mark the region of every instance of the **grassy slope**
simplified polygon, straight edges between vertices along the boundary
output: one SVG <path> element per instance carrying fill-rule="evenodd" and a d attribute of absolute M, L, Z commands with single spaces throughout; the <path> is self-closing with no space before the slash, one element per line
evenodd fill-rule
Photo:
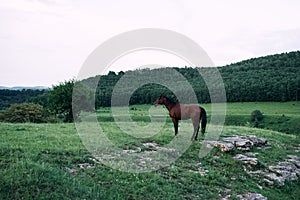
<path fill-rule="evenodd" d="M 244 171 L 241 163 L 232 159 L 232 154 L 224 154 L 214 149 L 208 156 L 203 159 L 197 158 L 201 144 L 193 143 L 185 154 L 169 167 L 150 173 L 137 174 L 115 171 L 101 164 L 93 163 L 89 154 L 81 143 L 73 124 L 0 124 L 0 199 L 79 199 L 199 199 L 218 199 L 225 194 L 228 189 L 233 198 L 238 194 L 243 194 L 247 192 L 258 192 L 272 199 L 295 199 L 300 195 L 299 191 L 300 181 L 289 182 L 283 187 L 276 186 L 272 187 L 263 186 L 265 190 L 260 190 L 257 185 L 262 183 L 257 178 L 251 177 Z M 259 158 L 262 163 L 261 167 L 284 160 L 288 154 L 295 154 L 294 149 L 299 143 L 299 137 L 266 130 L 238 127 L 226 127 L 222 134 L 227 135 L 239 134 L 240 135 L 249 134 L 267 138 L 273 149 L 265 151 L 252 148 L 252 152 L 259 152 Z M 138 146 L 145 140 L 160 143 L 172 139 L 173 135 L 172 124 L 169 123 L 162 133 L 149 139 L 135 139 L 114 137 L 119 133 L 118 129 L 114 129 L 111 122 L 106 122 L 102 125 L 109 130 L 111 137 L 118 141 L 120 146 L 124 142 Z M 80 169 L 79 163 L 90 163 L 96 166 L 91 169 Z M 203 176 L 190 171 L 197 171 L 199 166 L 210 172 Z M 73 174 L 68 172 L 67 168 L 77 169 L 77 173 Z"/>

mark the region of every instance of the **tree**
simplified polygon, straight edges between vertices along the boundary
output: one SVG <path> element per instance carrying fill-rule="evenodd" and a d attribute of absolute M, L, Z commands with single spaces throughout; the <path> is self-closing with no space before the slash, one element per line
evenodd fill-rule
<path fill-rule="evenodd" d="M 73 78 L 72 80 L 66 81 L 55 86 L 53 86 L 53 90 L 50 91 L 48 96 L 49 100 L 50 108 L 54 113 L 62 118 L 64 122 L 71 122 L 73 121 L 72 104 L 72 94 L 75 80 Z"/>
<path fill-rule="evenodd" d="M 87 85 L 80 81 L 76 81 L 72 79 L 73 80 L 66 81 L 58 85 L 53 87 L 53 90 L 49 92 L 48 98 L 49 98 L 50 109 L 60 118 L 65 122 L 73 122 L 75 118 L 79 117 L 81 111 L 93 111 L 96 103 L 92 101 L 92 97 L 93 93 L 91 89 Z"/>

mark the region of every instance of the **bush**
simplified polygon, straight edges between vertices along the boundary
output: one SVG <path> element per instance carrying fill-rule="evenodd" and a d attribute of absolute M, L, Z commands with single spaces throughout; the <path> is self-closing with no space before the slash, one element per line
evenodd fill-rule
<path fill-rule="evenodd" d="M 47 120 L 47 113 L 42 106 L 38 104 L 28 103 L 23 103 L 21 104 L 14 104 L 12 105 L 8 108 L 0 113 L 0 121 L 4 122 L 17 123 L 27 123 L 25 122 L 39 123 L 46 122 Z"/>
<path fill-rule="evenodd" d="M 251 114 L 251 119 L 253 126 L 258 128 L 262 128 L 264 127 L 264 123 L 263 125 L 262 121 L 264 117 L 261 111 L 259 110 L 254 110 Z"/>
<path fill-rule="evenodd" d="M 264 117 L 261 111 L 259 110 L 254 110 L 251 114 L 251 120 L 252 122 L 257 121 L 262 121 Z"/>

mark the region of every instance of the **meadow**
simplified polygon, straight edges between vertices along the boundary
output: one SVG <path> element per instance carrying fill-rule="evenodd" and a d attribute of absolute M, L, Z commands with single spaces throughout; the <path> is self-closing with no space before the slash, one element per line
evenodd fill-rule
<path fill-rule="evenodd" d="M 273 185 L 269 185 L 260 176 L 253 176 L 246 172 L 245 167 L 254 170 L 265 170 L 270 165 L 283 161 L 290 155 L 300 155 L 296 150 L 299 146 L 300 142 L 298 127 L 300 116 L 300 102 L 272 103 L 227 103 L 227 114 L 222 136 L 243 135 L 253 135 L 267 139 L 269 149 L 265 150 L 255 147 L 250 149 L 250 152 L 258 154 L 259 164 L 255 166 L 246 166 L 240 161 L 233 159 L 234 155 L 241 153 L 240 149 L 229 153 L 224 153 L 217 149 L 213 149 L 206 157 L 200 159 L 198 155 L 202 144 L 194 141 L 181 156 L 169 166 L 145 173 L 131 173 L 115 170 L 95 160 L 92 154 L 84 147 L 73 123 L 43 124 L 24 123 L 20 124 L 0 123 L 0 130 L 1 137 L 0 144 L 0 199 L 220 199 L 229 195 L 231 199 L 239 199 L 239 196 L 249 192 L 261 194 L 270 199 L 297 199 L 300 195 L 300 180 L 288 181 L 281 187 L 276 181 Z M 117 127 L 111 115 L 111 110 L 107 108 L 102 108 L 97 111 L 98 122 L 106 132 L 107 136 L 117 146 L 125 150 L 141 149 L 142 152 L 150 149 L 142 145 L 151 142 L 163 146 L 173 139 L 174 135 L 172 122 L 167 117 L 167 123 L 159 133 L 149 137 L 141 138 L 126 135 Z M 149 123 L 149 112 L 150 105 L 130 106 L 131 118 L 143 127 Z M 264 129 L 251 128 L 250 113 L 257 109 L 264 113 Z M 210 104 L 201 105 L 206 108 L 209 116 L 210 112 Z"/>

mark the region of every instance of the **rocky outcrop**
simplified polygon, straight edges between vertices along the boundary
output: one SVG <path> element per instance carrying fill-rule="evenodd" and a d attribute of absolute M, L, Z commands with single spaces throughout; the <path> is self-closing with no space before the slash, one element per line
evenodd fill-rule
<path fill-rule="evenodd" d="M 293 156 L 288 156 L 294 158 L 292 159 L 287 159 L 286 161 L 282 162 L 280 162 L 276 165 L 272 165 L 268 167 L 269 171 L 269 173 L 266 173 L 266 182 L 271 185 L 273 184 L 273 181 L 277 181 L 280 186 L 283 186 L 286 180 L 297 180 L 300 175 L 300 166 L 298 165 L 300 161 L 298 156 Z M 298 164 L 293 164 L 296 163 Z"/>
<path fill-rule="evenodd" d="M 259 138 L 255 136 L 232 136 L 230 137 L 221 137 L 219 141 L 205 141 L 201 143 L 204 144 L 215 147 L 219 149 L 223 152 L 228 152 L 232 151 L 236 149 L 242 151 L 242 152 L 232 157 L 235 159 L 241 161 L 244 165 L 244 170 L 252 176 L 256 176 L 263 177 L 262 181 L 269 185 L 274 185 L 274 182 L 278 183 L 279 186 L 283 186 L 286 180 L 297 180 L 300 175 L 300 160 L 298 156 L 294 155 L 288 155 L 287 159 L 283 161 L 277 163 L 270 166 L 266 166 L 266 169 L 253 171 L 251 166 L 255 166 L 259 164 L 259 160 L 255 157 L 260 153 L 249 152 L 254 146 L 258 148 L 256 149 L 267 150 L 272 147 L 267 145 L 267 140 L 263 138 Z M 298 153 L 300 148 L 300 145 L 295 148 L 295 152 Z M 248 151 L 244 153 L 243 151 Z"/>
<path fill-rule="evenodd" d="M 228 152 L 234 150 L 234 149 L 241 150 L 249 151 L 253 146 L 257 146 L 259 147 L 263 146 L 267 144 L 267 140 L 263 138 L 258 138 L 255 136 L 235 136 L 231 137 L 221 137 L 220 141 L 215 141 L 209 140 L 211 141 L 204 141 L 208 144 L 206 145 L 211 145 L 218 148 L 223 152 Z"/>
<path fill-rule="evenodd" d="M 300 175 L 300 165 L 299 167 L 300 162 L 299 157 L 295 155 L 289 155 L 288 157 L 285 161 L 279 162 L 276 164 L 268 166 L 266 169 L 260 170 L 252 171 L 252 169 L 246 167 L 244 168 L 246 172 L 252 176 L 263 177 L 262 182 L 270 186 L 274 185 L 275 181 L 279 186 L 283 186 L 287 180 L 297 180 Z M 246 160 L 244 163 L 254 164 L 256 162 L 252 163 L 249 163 L 253 160 L 249 161 L 242 156 L 242 158 Z"/>

